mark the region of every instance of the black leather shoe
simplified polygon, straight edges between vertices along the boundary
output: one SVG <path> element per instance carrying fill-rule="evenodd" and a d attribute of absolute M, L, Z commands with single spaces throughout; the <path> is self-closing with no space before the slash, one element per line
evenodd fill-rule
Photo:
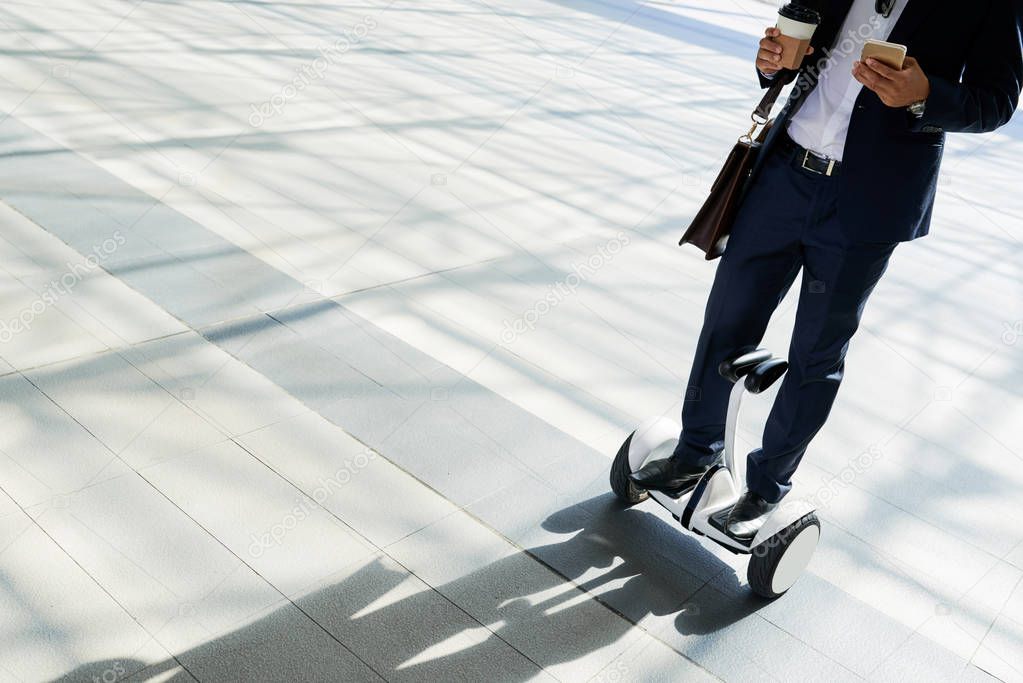
<path fill-rule="evenodd" d="M 649 463 L 638 471 L 629 475 L 630 480 L 642 489 L 659 491 L 673 497 L 678 497 L 694 488 L 704 474 L 713 466 L 721 462 L 721 455 L 711 465 L 701 466 L 692 466 L 681 463 L 679 459 L 674 457 L 659 460 Z"/>
<path fill-rule="evenodd" d="M 752 539 L 760 529 L 773 511 L 778 507 L 778 503 L 770 503 L 758 495 L 746 490 L 732 508 L 727 518 L 726 525 L 727 533 L 737 539 L 746 540 Z"/>

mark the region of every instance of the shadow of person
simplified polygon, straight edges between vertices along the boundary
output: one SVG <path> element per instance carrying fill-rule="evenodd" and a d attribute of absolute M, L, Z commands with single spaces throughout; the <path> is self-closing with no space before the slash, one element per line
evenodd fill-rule
<path fill-rule="evenodd" d="M 749 615 L 763 605 L 736 579 L 735 568 L 676 525 L 642 508 L 625 509 L 608 493 L 574 504 L 548 515 L 536 531 L 537 536 L 551 540 L 480 563 L 452 537 L 436 553 L 458 556 L 452 565 L 444 556 L 436 569 L 427 557 L 421 576 L 451 574 L 428 585 L 387 554 L 379 554 L 339 574 L 331 584 L 308 593 L 242 627 L 208 640 L 146 670 L 151 673 L 182 665 L 199 679 L 238 680 L 299 666 L 311 678 L 344 675 L 346 680 L 372 680 L 377 674 L 388 680 L 527 680 L 536 676 L 538 667 L 579 673 L 588 655 L 614 645 L 634 628 L 633 622 L 657 629 L 672 626 L 681 634 L 709 634 Z M 89 663 L 66 675 L 62 680 L 92 680 L 114 665 L 125 666 L 129 659 Z M 302 661 L 290 662 L 292 649 Z M 591 595 L 611 610 L 592 602 Z"/>
<path fill-rule="evenodd" d="M 597 597 L 611 608 L 637 623 L 649 618 L 673 615 L 676 629 L 683 634 L 709 634 L 731 625 L 770 603 L 751 592 L 739 579 L 738 571 L 745 572 L 746 556 L 735 555 L 709 542 L 701 542 L 667 514 L 653 514 L 648 507 L 626 507 L 608 492 L 550 514 L 541 525 L 545 531 L 560 534 L 573 534 L 572 538 L 560 543 L 532 548 L 526 551 Z"/>

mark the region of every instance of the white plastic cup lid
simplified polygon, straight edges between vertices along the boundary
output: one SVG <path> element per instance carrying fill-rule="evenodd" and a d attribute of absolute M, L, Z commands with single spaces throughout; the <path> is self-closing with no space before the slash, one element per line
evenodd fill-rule
<path fill-rule="evenodd" d="M 808 40 L 812 38 L 817 28 L 817 24 L 801 22 L 779 15 L 777 27 L 783 35 L 800 40 Z"/>

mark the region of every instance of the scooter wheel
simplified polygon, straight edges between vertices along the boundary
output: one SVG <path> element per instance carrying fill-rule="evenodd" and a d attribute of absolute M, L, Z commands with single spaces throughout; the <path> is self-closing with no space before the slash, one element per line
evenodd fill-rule
<path fill-rule="evenodd" d="M 630 445 L 635 432 L 627 438 L 614 459 L 610 473 L 610 485 L 612 490 L 619 499 L 630 505 L 640 503 L 648 498 L 648 492 L 635 485 L 629 478 L 631 471 L 629 456 Z"/>
<path fill-rule="evenodd" d="M 788 591 L 807 565 L 816 547 L 820 534 L 820 522 L 814 513 L 810 513 L 796 521 L 753 549 L 752 555 L 748 568 L 747 576 L 750 587 L 756 594 L 768 599 L 776 599 Z"/>

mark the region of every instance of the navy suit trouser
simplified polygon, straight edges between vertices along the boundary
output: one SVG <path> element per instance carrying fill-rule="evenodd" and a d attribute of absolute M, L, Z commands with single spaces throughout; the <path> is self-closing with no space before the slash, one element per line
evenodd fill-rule
<path fill-rule="evenodd" d="M 760 344 L 771 316 L 802 269 L 801 289 L 788 358 L 790 365 L 775 400 L 764 431 L 761 447 L 747 456 L 747 488 L 771 502 L 778 502 L 791 488 L 791 478 L 810 443 L 827 419 L 842 381 L 848 344 L 856 331 L 868 297 L 883 274 L 896 244 L 855 243 L 856 225 L 842 225 L 837 210 L 838 178 L 819 175 L 801 168 L 795 154 L 780 151 L 767 158 L 740 211 L 712 287 L 684 401 L 682 435 L 675 455 L 690 465 L 709 464 L 715 460 L 723 444 L 728 399 L 732 385 L 718 374 L 719 363 Z"/>

